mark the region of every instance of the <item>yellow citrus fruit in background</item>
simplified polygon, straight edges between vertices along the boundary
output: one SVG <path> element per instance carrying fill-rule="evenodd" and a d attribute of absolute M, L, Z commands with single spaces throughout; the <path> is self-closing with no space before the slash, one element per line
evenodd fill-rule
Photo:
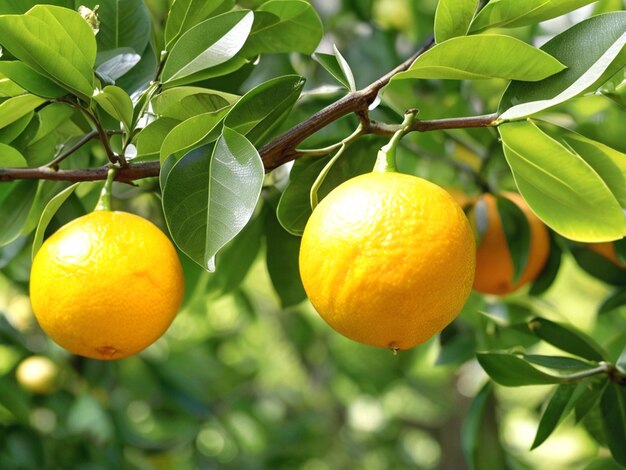
<path fill-rule="evenodd" d="M 626 267 L 626 263 L 618 261 L 617 257 L 614 244 L 611 242 L 604 242 L 602 243 L 592 243 L 587 245 L 591 250 L 608 260 L 620 268 L 625 269 Z"/>
<path fill-rule="evenodd" d="M 21 361 L 16 370 L 16 377 L 20 385 L 24 388 L 34 393 L 38 393 L 43 394 L 52 392 L 56 388 L 59 371 L 59 367 L 51 360 L 44 356 L 31 356 Z"/>
<path fill-rule="evenodd" d="M 445 190 L 423 179 L 405 174 L 374 172 L 353 178 L 336 188 L 316 207 L 305 228 L 300 249 L 300 272 L 306 292 L 314 307 L 326 322 L 344 336 L 369 345 L 396 349 L 407 349 L 424 342 L 439 332 L 452 321 L 462 308 L 471 290 L 475 266 L 475 241 L 469 222 L 460 207 Z"/>
<path fill-rule="evenodd" d="M 182 268 L 175 249 L 165 234 L 149 221 L 138 216 L 123 212 L 97 211 L 74 220 L 61 228 L 44 243 L 33 261 L 30 284 L 30 293 L 33 309 L 41 327 L 55 342 L 75 354 L 98 359 L 118 359 L 137 353 L 158 339 L 170 325 L 182 303 L 184 289 Z"/>
<path fill-rule="evenodd" d="M 476 277 L 474 283 L 474 289 L 479 292 L 497 295 L 504 295 L 512 292 L 537 278 L 546 263 L 549 254 L 550 244 L 549 235 L 546 227 L 530 209 L 524 200 L 517 194 L 511 193 L 502 194 L 517 205 L 522 211 L 528 220 L 530 231 L 530 249 L 526 267 L 518 282 L 513 283 L 514 271 L 513 262 L 507 243 L 501 220 L 498 212 L 496 198 L 490 194 L 484 194 L 479 200 L 485 205 L 487 220 L 486 232 L 482 235 L 478 248 L 476 260 Z"/>

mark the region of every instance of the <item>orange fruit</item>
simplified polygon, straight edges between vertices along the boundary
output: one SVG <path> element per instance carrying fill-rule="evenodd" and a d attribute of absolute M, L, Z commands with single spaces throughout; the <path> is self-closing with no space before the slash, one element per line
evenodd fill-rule
<path fill-rule="evenodd" d="M 496 198 L 490 194 L 484 194 L 479 200 L 486 204 L 487 225 L 478 247 L 476 261 L 476 275 L 473 288 L 478 292 L 496 295 L 505 295 L 536 279 L 542 270 L 548 258 L 550 246 L 548 230 L 540 220 L 530 209 L 524 200 L 516 193 L 504 193 L 503 196 L 515 203 L 522 211 L 528 220 L 530 231 L 530 248 L 526 268 L 517 282 L 513 282 L 514 272 L 513 261 L 511 257 L 497 207 Z"/>
<path fill-rule="evenodd" d="M 44 356 L 31 356 L 21 361 L 16 370 L 16 377 L 20 385 L 24 388 L 34 393 L 44 394 L 52 392 L 56 386 L 59 373 L 59 367 L 51 360 Z"/>
<path fill-rule="evenodd" d="M 75 354 L 96 359 L 118 359 L 137 353 L 158 339 L 170 325 L 182 303 L 184 289 L 182 268 L 175 249 L 165 234 L 149 221 L 138 216 L 123 212 L 97 211 L 71 221 L 46 240 L 33 261 L 30 284 L 30 295 L 34 313 L 42 328 L 55 342 Z"/>
<path fill-rule="evenodd" d="M 368 345 L 394 349 L 408 349 L 426 341 L 439 332 L 456 317 L 470 294 L 475 270 L 475 241 L 469 222 L 460 207 L 446 191 L 436 185 L 417 177 L 399 173 L 373 172 L 352 179 L 335 188 L 314 210 L 304 230 L 300 252 L 300 272 L 305 290 L 314 308 L 329 325 L 344 336 Z"/>
<path fill-rule="evenodd" d="M 587 244 L 588 248 L 598 254 L 602 256 L 606 259 L 610 261 L 617 266 L 622 269 L 626 268 L 626 263 L 620 262 L 617 258 L 614 244 L 611 242 L 605 242 L 601 243 L 593 243 Z"/>

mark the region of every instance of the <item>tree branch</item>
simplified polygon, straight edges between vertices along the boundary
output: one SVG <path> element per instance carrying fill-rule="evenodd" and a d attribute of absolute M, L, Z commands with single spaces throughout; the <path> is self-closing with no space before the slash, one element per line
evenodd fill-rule
<path fill-rule="evenodd" d="M 356 113 L 361 123 L 361 131 L 358 135 L 373 134 L 389 136 L 394 134 L 401 126 L 377 122 L 368 118 L 368 107 L 375 99 L 380 91 L 397 73 L 407 70 L 418 57 L 434 45 L 432 37 L 422 48 L 395 68 L 365 88 L 351 93 L 328 106 L 279 136 L 259 150 L 266 170 L 269 171 L 285 163 L 307 155 L 318 155 L 315 151 L 300 151 L 296 147 L 308 137 L 338 119 L 352 113 Z M 28 179 L 58 180 L 75 182 L 103 180 L 107 178 L 108 165 L 96 168 L 59 170 L 47 167 L 33 168 L 0 168 L 0 182 Z M 409 131 L 423 132 L 437 130 L 496 126 L 497 114 L 489 114 L 478 116 L 440 119 L 436 120 L 415 120 Z M 129 182 L 138 179 L 159 176 L 160 162 L 129 163 L 125 165 L 120 157 L 121 168 L 117 170 L 116 181 Z M 77 145 L 83 145 L 93 137 L 100 137 L 110 159 L 117 158 L 108 145 L 107 134 L 94 117 L 95 131 L 86 135 Z"/>

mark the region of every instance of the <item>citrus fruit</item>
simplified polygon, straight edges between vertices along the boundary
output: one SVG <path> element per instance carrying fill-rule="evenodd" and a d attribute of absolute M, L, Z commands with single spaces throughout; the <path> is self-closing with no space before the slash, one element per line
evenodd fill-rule
<path fill-rule="evenodd" d="M 162 231 L 149 221 L 133 214 L 122 212 L 96 211 L 68 223 L 47 239 L 35 257 L 31 271 L 30 294 L 34 313 L 42 328 L 55 342 L 75 354 L 98 359 L 117 359 L 134 354 L 151 344 L 165 332 L 181 305 L 184 291 L 182 267 L 172 244 Z"/>
<path fill-rule="evenodd" d="M 418 177 L 392 172 L 372 172 L 352 179 L 335 188 L 314 210 L 304 230 L 299 258 L 302 281 L 312 305 L 326 322 L 344 336 L 365 344 L 394 349 L 408 349 L 426 341 L 450 323 L 460 311 L 470 293 L 475 270 L 475 241 L 469 222 L 460 207 L 444 189 Z"/>
<path fill-rule="evenodd" d="M 615 265 L 622 269 L 626 268 L 626 263 L 618 261 L 617 257 L 614 244 L 611 242 L 604 242 L 602 243 L 591 243 L 587 245 L 589 249 L 593 251 L 606 259 L 610 261 Z"/>
<path fill-rule="evenodd" d="M 51 360 L 44 356 L 31 356 L 21 361 L 16 370 L 16 377 L 20 385 L 24 388 L 34 393 L 38 393 L 43 394 L 52 392 L 56 386 L 59 372 L 58 366 Z"/>
<path fill-rule="evenodd" d="M 523 273 L 515 283 L 513 261 L 507 243 L 501 220 L 498 211 L 496 197 L 490 194 L 484 194 L 478 201 L 485 204 L 486 214 L 486 228 L 480 239 L 476 260 L 476 277 L 474 283 L 474 289 L 479 292 L 496 295 L 504 295 L 512 292 L 537 278 L 544 266 L 548 258 L 550 246 L 549 234 L 545 226 L 517 193 L 504 193 L 503 196 L 515 203 L 521 210 L 528 220 L 530 232 L 530 247 L 527 264 Z"/>

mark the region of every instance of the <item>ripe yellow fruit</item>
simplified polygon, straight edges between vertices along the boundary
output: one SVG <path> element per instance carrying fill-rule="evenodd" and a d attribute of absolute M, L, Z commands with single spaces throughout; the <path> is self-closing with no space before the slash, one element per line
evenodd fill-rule
<path fill-rule="evenodd" d="M 349 180 L 335 189 L 316 207 L 305 228 L 300 249 L 300 272 L 305 290 L 314 307 L 326 322 L 344 336 L 368 345 L 396 349 L 408 349 L 424 342 L 439 332 L 456 317 L 470 294 L 475 271 L 475 241 L 469 222 L 460 207 L 445 190 L 423 179 L 400 173 L 372 172 Z"/>
<path fill-rule="evenodd" d="M 42 246 L 33 262 L 30 285 L 30 297 L 35 315 L 43 330 L 58 344 L 77 355 L 106 360 L 123 358 L 141 351 L 161 336 L 170 325 L 182 303 L 184 289 L 182 268 L 175 249 L 163 232 L 150 222 L 138 216 L 124 212 L 96 211 L 72 221 L 53 234 Z"/>
<path fill-rule="evenodd" d="M 505 295 L 514 291 L 537 278 L 544 266 L 549 256 L 550 244 L 549 235 L 546 227 L 541 221 L 530 209 L 523 199 L 518 194 L 505 192 L 504 196 L 516 204 L 522 211 L 528 220 L 530 231 L 530 249 L 526 267 L 522 275 L 517 282 L 513 282 L 514 272 L 513 261 L 507 244 L 506 237 L 498 211 L 496 199 L 492 194 L 485 194 L 479 199 L 486 204 L 487 224 L 486 230 L 482 237 L 477 251 L 476 266 L 476 277 L 474 283 L 474 289 L 479 292 L 496 295 Z"/>
<path fill-rule="evenodd" d="M 618 267 L 624 269 L 626 268 L 626 263 L 618 261 L 617 257 L 614 244 L 611 242 L 605 242 L 601 243 L 591 243 L 587 245 L 589 249 L 593 251 L 611 262 Z"/>
<path fill-rule="evenodd" d="M 59 371 L 59 367 L 51 360 L 44 356 L 30 356 L 22 361 L 18 366 L 16 370 L 16 377 L 20 385 L 24 388 L 34 393 L 44 394 L 52 392 L 56 388 Z"/>

